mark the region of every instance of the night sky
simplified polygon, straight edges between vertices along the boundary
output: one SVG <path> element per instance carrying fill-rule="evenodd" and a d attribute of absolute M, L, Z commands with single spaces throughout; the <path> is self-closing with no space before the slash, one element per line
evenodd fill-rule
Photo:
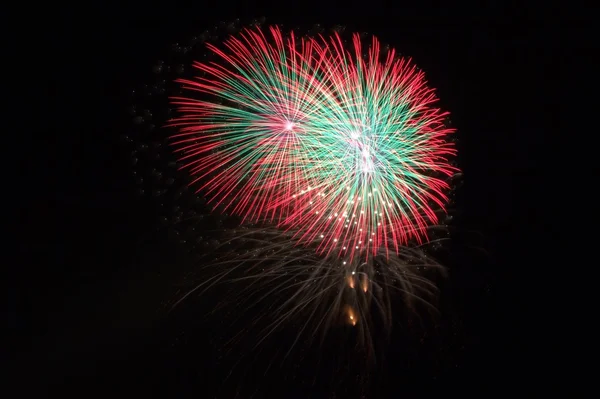
<path fill-rule="evenodd" d="M 530 18 L 527 10 L 516 7 L 434 9 L 398 6 L 391 8 L 333 6 L 287 12 L 271 7 L 237 6 L 230 2 L 215 6 L 216 2 L 182 9 L 141 4 L 116 7 L 91 6 L 86 10 L 52 10 L 54 17 L 35 26 L 35 71 L 40 112 L 33 113 L 32 148 L 37 155 L 23 181 L 33 182 L 24 189 L 31 204 L 17 231 L 27 268 L 13 291 L 14 317 L 10 318 L 16 366 L 23 389 L 33 389 L 43 397 L 66 392 L 88 396 L 181 397 L 251 397 L 301 398 L 352 397 L 422 397 L 434 394 L 463 395 L 481 392 L 510 392 L 528 380 L 528 366 L 534 357 L 526 326 L 533 307 L 528 300 L 525 273 L 536 257 L 532 250 L 544 213 L 529 203 L 539 190 L 541 167 L 534 155 L 549 139 L 557 108 L 547 76 L 560 76 L 562 65 L 552 54 L 565 33 L 556 31 L 551 18 Z M 459 166 L 464 170 L 463 186 L 458 192 L 455 220 L 456 240 L 444 257 L 451 273 L 442 286 L 441 317 L 428 325 L 405 332 L 401 327 L 394 329 L 385 360 L 369 375 L 353 356 L 337 357 L 335 337 L 320 349 L 309 348 L 263 377 L 275 348 L 294 340 L 285 331 L 271 340 L 263 355 L 256 355 L 243 343 L 224 361 L 219 342 L 229 333 L 212 320 L 198 318 L 192 307 L 175 318 L 164 311 L 177 285 L 194 264 L 185 249 L 165 235 L 152 233 L 158 222 L 154 199 L 136 194 L 140 187 L 132 176 L 131 154 L 122 136 L 132 134 L 131 91 L 156 79 L 151 70 L 158 60 L 168 59 L 174 43 L 182 43 L 223 21 L 248 21 L 265 16 L 267 24 L 284 24 L 284 28 L 343 25 L 347 30 L 373 33 L 412 59 L 424 70 L 458 132 Z M 232 363 L 241 359 L 241 366 L 223 383 Z M 207 300 L 196 307 L 209 309 L 214 303 Z M 575 23 L 567 34 L 578 36 Z"/>

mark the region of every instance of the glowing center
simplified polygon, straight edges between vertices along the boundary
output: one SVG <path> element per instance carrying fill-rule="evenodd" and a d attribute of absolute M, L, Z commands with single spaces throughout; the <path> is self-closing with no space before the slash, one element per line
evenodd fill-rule
<path fill-rule="evenodd" d="M 292 122 L 286 122 L 284 128 L 287 131 L 291 131 L 294 127 L 294 123 Z"/>
<path fill-rule="evenodd" d="M 368 148 L 364 148 L 362 151 L 362 155 L 361 166 L 362 171 L 366 173 L 369 173 L 373 171 L 374 167 L 371 155 Z"/>

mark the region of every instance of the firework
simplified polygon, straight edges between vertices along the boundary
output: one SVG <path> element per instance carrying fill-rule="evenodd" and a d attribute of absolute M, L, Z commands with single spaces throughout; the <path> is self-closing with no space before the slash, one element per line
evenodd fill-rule
<path fill-rule="evenodd" d="M 192 186 L 208 196 L 212 204 L 228 209 L 248 220 L 268 220 L 284 230 L 295 232 L 294 238 L 305 245 L 317 242 L 316 251 L 351 263 L 356 256 L 364 260 L 381 253 L 399 253 L 411 239 L 419 243 L 427 240 L 428 226 L 438 224 L 438 211 L 444 211 L 449 186 L 445 179 L 457 171 L 449 162 L 455 151 L 447 139 L 452 130 L 443 125 L 447 114 L 435 107 L 436 99 L 432 89 L 427 87 L 424 75 L 407 59 L 398 58 L 393 50 L 383 52 L 376 38 L 366 50 L 357 34 L 349 50 L 339 36 L 297 39 L 292 33 L 285 38 L 277 28 L 271 28 L 268 35 L 259 30 L 249 30 L 224 42 L 222 47 L 208 46 L 218 59 L 211 63 L 196 63 L 195 67 L 202 75 L 192 80 L 179 80 L 190 96 L 173 98 L 181 115 L 171 123 L 180 130 L 172 139 L 184 168 L 193 176 Z"/>
<path fill-rule="evenodd" d="M 139 134 L 131 154 L 141 192 L 152 194 L 168 237 L 187 248 L 181 267 L 194 266 L 166 305 L 188 323 L 187 311 L 204 326 L 216 323 L 224 328 L 213 344 L 235 363 L 235 367 L 226 366 L 229 375 L 242 358 L 268 357 L 296 364 L 310 364 L 315 375 L 325 352 L 339 381 L 347 364 L 369 362 L 360 374 L 385 358 L 392 329 L 411 330 L 418 327 L 423 311 L 435 310 L 438 303 L 436 279 L 445 269 L 430 256 L 430 250 L 446 239 L 445 210 L 451 175 L 458 172 L 450 163 L 456 152 L 449 140 L 453 131 L 446 124 L 447 114 L 437 108 L 434 90 L 428 87 L 423 73 L 408 59 L 398 57 L 393 50 L 384 50 L 376 38 L 366 42 L 356 35 L 347 43 L 338 33 L 305 35 L 285 34 L 275 28 L 243 30 L 224 40 L 217 32 L 196 39 L 194 45 L 176 46 L 177 54 L 166 64 L 160 63 L 154 68 L 160 80 L 137 94 L 142 99 L 132 112 Z M 195 59 L 194 47 L 206 39 L 209 55 Z M 239 356 L 236 348 L 254 348 L 254 356 Z M 164 126 L 168 119 L 170 137 L 165 141 L 165 129 L 152 129 L 154 123 Z M 174 119 L 164 93 L 175 94 L 167 99 L 177 110 Z M 315 363 L 304 358 L 306 352 L 317 352 Z M 175 258 L 170 268 L 177 274 Z"/>

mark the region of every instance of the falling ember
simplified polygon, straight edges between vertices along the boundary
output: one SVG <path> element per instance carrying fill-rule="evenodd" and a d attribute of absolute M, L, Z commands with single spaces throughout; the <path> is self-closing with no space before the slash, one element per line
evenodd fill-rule
<path fill-rule="evenodd" d="M 368 278 L 366 275 L 363 275 L 363 277 L 361 281 L 362 290 L 366 293 L 368 289 L 368 283 L 369 285 Z"/>
<path fill-rule="evenodd" d="M 358 316 L 354 309 L 350 306 L 346 305 L 344 312 L 345 314 L 345 318 L 348 324 L 355 326 L 358 322 Z"/>
<path fill-rule="evenodd" d="M 347 278 L 348 286 L 353 289 L 355 286 L 354 280 L 354 276 L 350 275 Z"/>

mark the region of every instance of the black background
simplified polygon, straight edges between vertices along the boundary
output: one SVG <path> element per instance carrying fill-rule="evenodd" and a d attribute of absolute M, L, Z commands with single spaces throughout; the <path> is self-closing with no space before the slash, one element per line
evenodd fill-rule
<path fill-rule="evenodd" d="M 352 30 L 371 32 L 412 58 L 424 70 L 459 132 L 459 163 L 465 174 L 459 203 L 461 231 L 477 232 L 466 236 L 465 243 L 486 251 L 464 249 L 455 255 L 448 287 L 452 322 L 442 327 L 438 344 L 447 347 L 428 349 L 440 362 L 422 358 L 412 369 L 390 355 L 380 380 L 365 392 L 366 397 L 426 396 L 430 393 L 454 394 L 503 391 L 531 385 L 530 367 L 539 360 L 529 331 L 535 311 L 528 277 L 539 260 L 531 249 L 543 241 L 544 210 L 534 204 L 542 189 L 543 164 L 538 156 L 552 139 L 560 108 L 555 98 L 564 76 L 565 61 L 563 43 L 577 44 L 584 31 L 576 20 L 559 24 L 557 12 L 517 5 L 432 8 L 400 5 L 392 7 L 356 6 L 284 7 L 206 3 L 184 8 L 137 3 L 114 7 L 91 5 L 84 10 L 67 7 L 48 10 L 48 18 L 31 26 L 29 41 L 35 43 L 30 79 L 38 95 L 30 97 L 27 129 L 19 128 L 31 139 L 30 152 L 36 154 L 23 178 L 24 192 L 33 205 L 23 212 L 17 233 L 24 263 L 21 283 L 13 287 L 15 312 L 11 314 L 16 369 L 23 388 L 38 390 L 43 396 L 64 391 L 85 392 L 86 396 L 127 393 L 136 397 L 214 397 L 219 373 L 212 374 L 211 352 L 196 344 L 188 346 L 186 355 L 168 350 L 182 326 L 173 327 L 159 310 L 182 271 L 168 263 L 177 250 L 166 243 L 161 256 L 140 254 L 140 239 L 154 226 L 156 215 L 136 194 L 136 187 L 130 175 L 129 156 L 118 139 L 130 129 L 131 120 L 126 112 L 130 90 L 151 76 L 151 67 L 169 51 L 170 46 L 222 21 L 267 16 L 267 23 L 283 23 L 285 27 L 341 24 Z M 331 393 L 321 386 L 284 384 L 279 378 L 252 383 L 264 387 L 256 397 L 305 397 L 326 397 Z"/>

